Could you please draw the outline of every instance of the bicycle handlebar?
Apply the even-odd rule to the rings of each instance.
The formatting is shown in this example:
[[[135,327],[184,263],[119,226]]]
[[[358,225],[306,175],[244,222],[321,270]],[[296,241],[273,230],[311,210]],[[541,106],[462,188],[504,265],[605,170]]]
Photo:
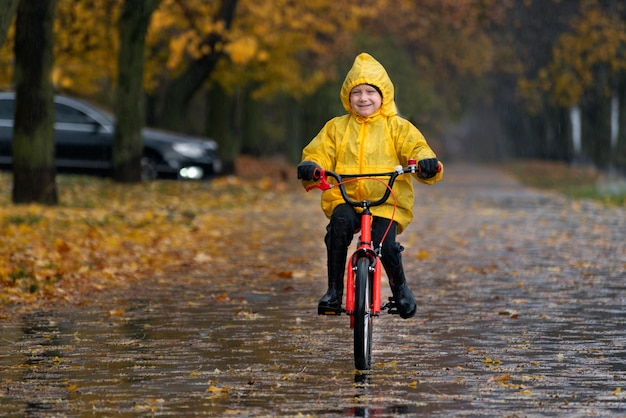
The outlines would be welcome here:
[[[398,176],[408,173],[419,174],[423,172],[414,159],[409,159],[407,168],[400,165],[396,166],[394,171],[389,172],[377,173],[349,174],[341,175],[329,170],[320,169],[316,169],[315,173],[319,179],[319,183],[306,187],[307,192],[314,188],[318,188],[323,191],[328,190],[336,186],[339,186],[343,199],[349,204],[356,207],[370,207],[382,205],[389,197],[392,191],[393,184]],[[367,178],[370,177],[389,177],[385,193],[381,198],[373,202],[365,200],[361,201],[354,201],[346,194],[344,178]],[[329,176],[337,180],[336,184],[327,182]],[[440,162],[437,171],[437,173],[443,169]]]

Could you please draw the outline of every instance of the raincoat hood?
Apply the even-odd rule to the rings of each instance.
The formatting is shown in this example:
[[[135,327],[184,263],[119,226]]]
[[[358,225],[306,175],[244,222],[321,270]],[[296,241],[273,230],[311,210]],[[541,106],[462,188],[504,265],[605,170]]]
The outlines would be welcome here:
[[[348,113],[356,113],[352,108],[350,104],[350,92],[355,86],[363,84],[369,84],[377,87],[382,92],[382,105],[378,112],[383,116],[393,116],[397,114],[397,110],[394,97],[394,87],[392,82],[385,69],[377,60],[367,53],[361,53],[356,58],[343,83],[340,93],[341,102]]]
[[[394,99],[394,88],[390,78],[382,65],[367,53],[361,53],[356,58],[344,81],[340,93],[341,100],[348,113],[331,119],[303,150],[301,159],[314,162],[323,168],[344,175],[391,172],[397,165],[407,166],[409,159],[419,160],[436,157],[419,130],[407,120],[398,115]],[[411,176],[399,176],[392,187],[397,199],[390,199],[382,205],[371,208],[372,215],[379,217],[396,220],[399,235],[413,219],[414,193]],[[350,91],[359,84],[369,84],[378,88],[382,95],[381,107],[372,115],[363,117],[350,107]],[[383,196],[386,190],[386,186],[377,181],[364,179],[346,183],[346,191],[353,201],[376,200]],[[338,186],[323,192],[321,203],[324,212],[329,219],[335,208],[345,202]],[[441,179],[443,171],[433,178],[425,179],[416,177],[420,183],[433,184]],[[312,185],[315,181],[303,181],[304,186]]]

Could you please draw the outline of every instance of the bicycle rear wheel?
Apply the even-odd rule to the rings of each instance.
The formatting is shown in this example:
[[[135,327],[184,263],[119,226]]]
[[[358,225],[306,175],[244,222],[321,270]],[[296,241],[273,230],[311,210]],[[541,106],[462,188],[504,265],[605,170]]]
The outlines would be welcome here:
[[[372,339],[373,317],[371,310],[372,302],[372,291],[370,278],[372,274],[369,269],[371,261],[365,257],[360,257],[357,262],[357,266],[355,274],[355,297],[354,324],[354,356],[356,369],[361,370],[367,370],[371,369],[371,353]]]

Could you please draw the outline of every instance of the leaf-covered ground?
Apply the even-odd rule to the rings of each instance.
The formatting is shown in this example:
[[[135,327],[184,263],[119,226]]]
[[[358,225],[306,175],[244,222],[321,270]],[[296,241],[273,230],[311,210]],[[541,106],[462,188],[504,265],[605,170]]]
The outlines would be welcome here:
[[[293,179],[294,168],[279,161],[261,161],[242,156],[237,162],[237,176],[217,178],[209,182],[158,181],[149,184],[121,185],[95,177],[59,176],[57,180],[61,204],[57,207],[10,204],[11,173],[0,172],[0,307],[31,309],[52,302],[81,303],[91,292],[162,274],[212,268],[230,259],[229,253],[236,247],[244,260],[246,251],[262,250],[257,238],[269,232],[256,232],[268,218],[247,216],[259,210],[269,213],[286,209],[281,198],[288,192],[301,192],[299,185]],[[512,163],[506,168],[535,187],[569,190],[578,183],[583,190],[597,182],[600,174],[590,169],[567,169],[562,165],[533,162]],[[296,198],[316,200],[317,196],[296,194]],[[420,257],[429,257],[428,250],[420,249]],[[580,201],[571,201],[574,207],[581,205]],[[280,229],[271,232],[280,238]]]
[[[319,192],[305,193],[296,183],[265,180],[259,172],[247,180],[233,178],[204,183],[163,182],[128,188],[86,179],[63,192],[93,190],[64,197],[73,206],[20,208],[3,205],[3,228],[29,232],[12,236],[15,248],[26,249],[31,259],[20,259],[25,278],[9,279],[0,343],[0,367],[3,371],[0,412],[15,416],[319,416],[624,416],[626,384],[624,318],[626,314],[626,209],[587,200],[571,200],[558,194],[526,188],[499,170],[449,164],[443,182],[433,187],[418,186],[414,221],[401,237],[406,272],[419,305],[416,317],[407,321],[385,314],[375,320],[372,372],[365,374],[353,370],[351,331],[346,317],[317,317],[315,304],[325,289],[324,218],[319,208]],[[42,265],[61,277],[55,284]]]
[[[242,251],[238,243],[245,242],[255,245],[257,226],[249,225],[251,236],[243,237],[240,226],[246,224],[246,215],[260,205],[264,208],[282,204],[272,197],[290,188],[299,187],[294,181],[285,181],[293,169],[281,163],[270,163],[267,167],[250,159],[238,162],[246,175],[217,178],[208,182],[157,181],[148,184],[120,185],[101,178],[73,176],[57,176],[61,204],[57,207],[11,204],[11,174],[4,172],[0,175],[0,307],[20,307],[31,309],[58,302],[81,303],[91,292],[122,285],[131,281],[168,273],[213,268],[232,250]]]

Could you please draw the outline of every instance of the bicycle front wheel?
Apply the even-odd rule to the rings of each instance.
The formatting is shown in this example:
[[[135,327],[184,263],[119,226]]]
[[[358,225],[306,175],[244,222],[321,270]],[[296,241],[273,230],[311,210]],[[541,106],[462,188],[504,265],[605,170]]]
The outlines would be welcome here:
[[[354,324],[354,356],[356,369],[361,370],[367,370],[371,369],[371,355],[372,339],[373,317],[371,310],[372,304],[372,280],[370,280],[373,274],[370,270],[370,265],[371,261],[365,257],[360,257],[357,262],[357,266],[355,274],[355,297]]]

